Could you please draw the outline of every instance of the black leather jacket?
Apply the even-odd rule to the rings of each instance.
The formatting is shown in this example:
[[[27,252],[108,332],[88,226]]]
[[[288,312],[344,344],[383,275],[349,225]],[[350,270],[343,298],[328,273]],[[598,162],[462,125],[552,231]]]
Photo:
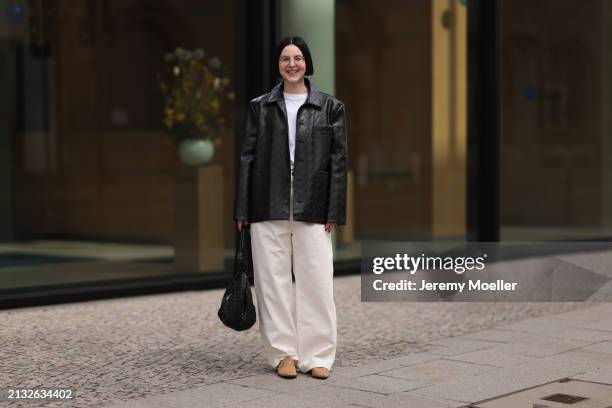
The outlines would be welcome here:
[[[293,220],[315,223],[334,223],[344,226],[346,218],[347,157],[345,106],[332,96],[320,91],[305,77],[308,94],[306,101],[298,110],[296,128],[296,142],[294,158],[294,195]],[[289,220],[290,178],[290,164],[287,115],[283,95],[283,82],[281,81],[268,93],[251,100],[243,143],[239,160],[234,210],[234,220],[246,219],[251,223],[268,220]]]

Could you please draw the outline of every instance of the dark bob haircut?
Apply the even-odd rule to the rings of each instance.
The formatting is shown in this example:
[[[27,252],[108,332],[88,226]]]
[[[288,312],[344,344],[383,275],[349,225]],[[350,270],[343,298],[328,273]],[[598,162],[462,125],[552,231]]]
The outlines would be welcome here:
[[[292,37],[287,37],[280,41],[277,47],[275,55],[276,56],[275,63],[275,70],[277,75],[281,76],[278,67],[279,60],[283,49],[288,45],[292,44],[299,48],[303,55],[305,59],[306,65],[305,75],[313,75],[314,69],[312,58],[308,47],[305,41],[301,37],[296,36]]]

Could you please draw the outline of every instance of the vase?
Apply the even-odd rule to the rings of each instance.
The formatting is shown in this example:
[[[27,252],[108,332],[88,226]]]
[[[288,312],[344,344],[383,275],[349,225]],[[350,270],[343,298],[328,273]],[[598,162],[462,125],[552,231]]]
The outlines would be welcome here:
[[[179,156],[182,162],[186,164],[195,166],[208,164],[212,159],[214,155],[214,145],[210,138],[189,138],[181,141],[179,145]]]

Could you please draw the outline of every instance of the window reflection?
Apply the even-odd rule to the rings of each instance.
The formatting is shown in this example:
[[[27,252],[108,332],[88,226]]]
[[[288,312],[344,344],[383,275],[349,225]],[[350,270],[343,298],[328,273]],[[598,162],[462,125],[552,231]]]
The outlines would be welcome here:
[[[609,2],[540,1],[535,2],[521,1],[502,1],[502,90],[501,201],[502,240],[557,240],[598,238],[610,235],[612,181],[610,177],[610,64],[608,55],[611,51],[611,10]]]
[[[386,1],[382,2],[337,0],[336,5],[336,87],[338,96],[348,107],[350,143],[349,166],[354,173],[355,228],[357,238],[398,240],[463,239],[465,235],[466,85],[466,8],[460,1]]]
[[[0,252],[0,288],[20,287],[114,279],[138,278],[199,271],[176,268],[174,248],[179,235],[191,241],[202,241],[200,225],[193,221],[195,235],[177,234],[177,190],[182,186],[196,185],[191,176],[193,172],[179,162],[176,147],[167,143],[162,126],[162,99],[156,77],[162,68],[164,55],[177,47],[200,48],[217,57],[229,68],[233,81],[235,3],[216,0],[197,2],[188,0],[178,1],[105,0],[69,2],[11,2],[4,17],[7,28],[0,50],[3,97],[1,143],[2,158],[0,215],[2,222]],[[234,137],[232,124],[222,134],[211,165],[221,174],[214,198],[219,203],[232,201]],[[220,242],[221,269],[226,255],[230,260],[235,238],[232,223],[226,222],[216,229],[214,242]],[[231,220],[230,206],[219,206],[217,219]],[[193,194],[194,206],[201,199]]]

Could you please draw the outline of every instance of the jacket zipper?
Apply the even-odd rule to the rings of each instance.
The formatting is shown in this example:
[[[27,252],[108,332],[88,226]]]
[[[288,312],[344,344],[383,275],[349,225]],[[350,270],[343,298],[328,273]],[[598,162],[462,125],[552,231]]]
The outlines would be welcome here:
[[[295,154],[296,150],[297,152],[298,139],[297,141],[298,131],[299,117],[301,110],[304,105],[303,103],[298,109],[296,116],[295,141],[294,152],[294,161],[293,176],[291,176],[291,180],[292,186],[290,187],[293,187],[293,181],[295,174],[296,159],[297,157]],[[295,213],[295,188],[293,188],[292,201],[292,215],[295,222],[294,211]],[[290,159],[290,155],[289,153],[289,157]],[[291,169],[290,167],[290,171],[291,173]]]
[[[288,146],[287,155],[287,165],[289,170],[290,182],[290,190],[292,186],[291,167],[289,139],[289,130],[288,115],[286,112],[286,104],[283,97],[283,101],[280,103],[278,105],[285,119],[286,127],[287,125],[287,130],[285,140],[287,140],[287,148]],[[289,196],[290,201],[288,210],[289,214],[289,219],[291,218],[292,212],[292,206],[293,200],[291,196],[291,191]],[[299,108],[298,113],[299,115]],[[296,121],[297,123],[297,116]]]

